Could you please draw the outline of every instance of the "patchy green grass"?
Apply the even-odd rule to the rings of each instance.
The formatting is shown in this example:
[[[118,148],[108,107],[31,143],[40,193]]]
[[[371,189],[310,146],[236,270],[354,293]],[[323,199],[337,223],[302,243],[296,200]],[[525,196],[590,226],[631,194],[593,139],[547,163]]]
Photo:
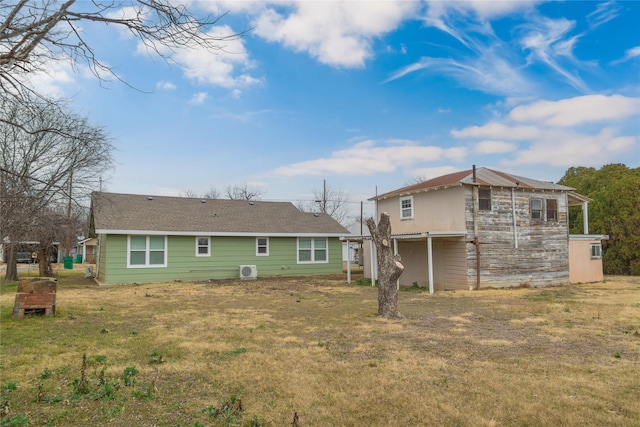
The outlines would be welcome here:
[[[605,283],[554,288],[441,292],[431,295],[419,288],[399,293],[399,307],[406,319],[389,321],[377,317],[377,287],[346,285],[344,277],[327,277],[114,286],[99,286],[78,274],[59,277],[56,317],[11,318],[16,284],[0,284],[0,426],[109,426],[287,426],[297,417],[300,426],[472,426],[533,425],[640,426],[640,278],[611,278]]]

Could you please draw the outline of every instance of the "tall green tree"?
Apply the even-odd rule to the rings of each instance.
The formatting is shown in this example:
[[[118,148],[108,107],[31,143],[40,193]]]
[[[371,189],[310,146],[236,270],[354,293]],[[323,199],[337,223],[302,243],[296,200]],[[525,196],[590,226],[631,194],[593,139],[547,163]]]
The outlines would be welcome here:
[[[589,218],[590,234],[608,234],[610,240],[603,242],[603,257],[604,273],[609,274],[640,275],[640,168],[629,168],[623,164],[608,164],[599,169],[583,167],[570,167],[558,183],[575,188],[577,192],[593,199],[589,204]],[[570,211],[570,233],[581,234],[582,214],[581,209],[577,208]]]

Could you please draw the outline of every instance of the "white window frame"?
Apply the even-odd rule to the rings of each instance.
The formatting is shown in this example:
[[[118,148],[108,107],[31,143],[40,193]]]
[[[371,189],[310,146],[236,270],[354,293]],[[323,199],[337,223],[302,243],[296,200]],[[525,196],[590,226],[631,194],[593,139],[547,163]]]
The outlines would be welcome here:
[[[329,243],[328,238],[305,237],[307,238],[297,238],[297,264],[325,264],[329,262]],[[311,248],[303,248],[303,250],[310,250],[310,260],[300,260],[300,250],[301,252],[300,243],[301,240],[311,240]],[[324,249],[326,255],[324,260],[316,261],[316,252]],[[318,241],[322,239],[325,243],[325,248],[316,248],[316,241]]]
[[[127,268],[167,268],[168,250],[168,240],[167,236],[153,236],[128,235],[127,240],[127,261]],[[145,264],[131,264],[131,237],[145,237]],[[153,238],[161,237],[164,239],[163,258],[163,264],[150,264],[150,252],[154,252],[150,248],[150,239]]]
[[[256,237],[256,256],[269,256],[269,238],[267,237]],[[259,251],[260,247],[264,247],[266,248],[266,252],[264,253],[260,253]],[[267,244],[263,245],[260,245],[260,240],[265,240]]]
[[[207,257],[211,256],[211,238],[206,236],[196,236],[195,239],[195,256],[198,257]],[[206,239],[207,241],[207,246],[206,244],[207,252],[205,253],[200,253],[199,248],[204,246],[200,245],[199,243],[199,239]]]
[[[414,217],[414,201],[413,196],[408,196],[406,197],[402,197],[399,199],[400,215],[400,219],[402,220],[406,220],[413,219]],[[406,202],[404,201],[409,201],[411,206],[407,207],[403,207],[403,202]],[[408,211],[409,215],[407,216],[405,215],[405,211]]]
[[[600,243],[591,243],[589,248],[590,252],[590,259],[602,259],[602,244]],[[596,253],[594,256],[594,249],[596,249]]]

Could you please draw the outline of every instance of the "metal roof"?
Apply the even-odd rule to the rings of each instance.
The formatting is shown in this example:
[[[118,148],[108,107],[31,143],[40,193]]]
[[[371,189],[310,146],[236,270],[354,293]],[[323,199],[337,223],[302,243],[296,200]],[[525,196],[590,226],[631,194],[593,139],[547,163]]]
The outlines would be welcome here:
[[[473,169],[466,170],[445,175],[379,195],[368,200],[377,200],[429,191],[437,189],[463,185],[476,185],[494,187],[518,188],[538,190],[562,191],[567,192],[575,189],[551,182],[536,180],[482,167],[475,170],[475,182],[474,177]]]

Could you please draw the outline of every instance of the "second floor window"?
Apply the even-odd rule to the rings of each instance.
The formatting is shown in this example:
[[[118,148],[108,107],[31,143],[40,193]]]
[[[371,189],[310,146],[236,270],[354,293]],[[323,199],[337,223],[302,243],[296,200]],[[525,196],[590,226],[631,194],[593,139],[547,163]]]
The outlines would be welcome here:
[[[480,188],[478,194],[478,209],[481,210],[485,210],[490,211],[491,209],[491,189],[487,188]]]
[[[557,221],[558,219],[558,204],[557,200],[553,199],[547,199],[546,202],[546,207],[547,221]]]
[[[531,199],[531,218],[535,220],[543,220],[543,199]]]
[[[414,215],[413,208],[413,197],[405,197],[400,199],[400,218],[403,219],[412,219]]]

